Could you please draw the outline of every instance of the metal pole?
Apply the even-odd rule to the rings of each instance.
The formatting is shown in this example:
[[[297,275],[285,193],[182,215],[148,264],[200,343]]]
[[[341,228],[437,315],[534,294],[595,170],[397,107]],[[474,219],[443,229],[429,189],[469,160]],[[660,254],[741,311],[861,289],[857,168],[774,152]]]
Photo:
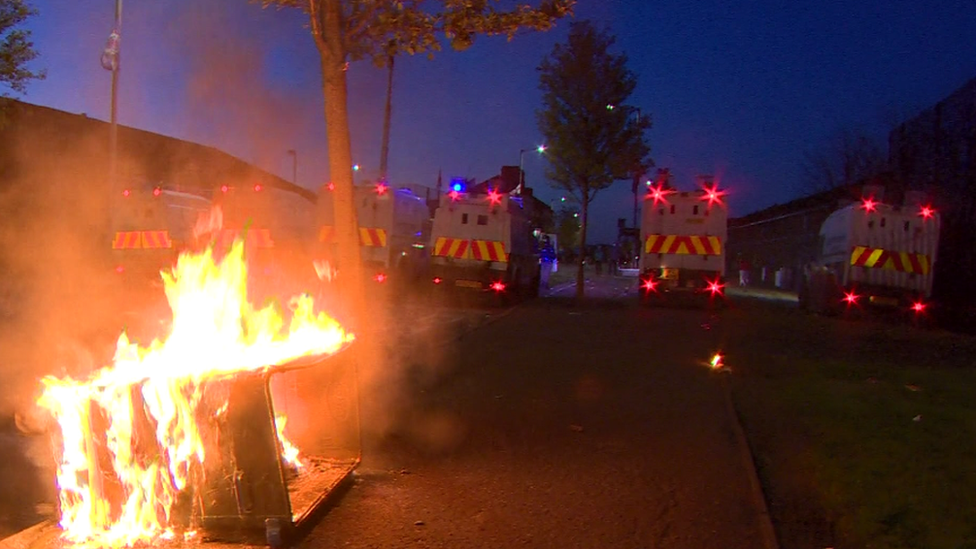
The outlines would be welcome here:
[[[109,178],[111,187],[114,193],[118,189],[117,172],[117,158],[118,136],[117,113],[117,100],[118,82],[120,66],[120,45],[121,41],[119,39],[118,51],[115,55],[115,59],[112,68],[111,90],[110,101],[110,142],[109,165]],[[115,0],[115,27],[114,31],[121,36],[122,7],[122,0]]]
[[[521,194],[524,183],[523,158],[524,153],[526,149],[520,149],[519,155],[519,159],[520,178],[519,183],[517,187],[517,192],[514,194]]]
[[[293,175],[292,180],[293,184],[297,185],[297,165],[298,161],[297,156],[297,150],[292,149],[287,151],[289,155],[293,156]]]
[[[636,230],[638,226],[638,218],[639,204],[638,195],[640,179],[641,175],[639,171],[636,171],[634,176],[635,180],[633,189],[634,199],[633,226]],[[639,107],[636,108],[638,129],[640,129],[641,115],[641,111]]]
[[[392,90],[394,66],[394,55],[388,55],[388,82],[385,109],[384,118],[384,124],[382,137],[380,167],[380,179],[385,182],[387,179],[390,132],[392,103]]]

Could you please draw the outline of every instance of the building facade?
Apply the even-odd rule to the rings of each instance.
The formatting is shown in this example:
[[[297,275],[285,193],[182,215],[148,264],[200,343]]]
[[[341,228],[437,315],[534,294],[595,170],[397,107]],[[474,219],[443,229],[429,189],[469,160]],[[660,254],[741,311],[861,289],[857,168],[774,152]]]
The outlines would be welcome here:
[[[940,213],[942,221],[937,267],[934,274],[933,295],[938,302],[955,304],[967,309],[976,310],[976,296],[969,281],[976,268],[976,77],[945,98],[893,130],[889,136],[889,157],[892,168],[910,188],[926,191],[932,198],[933,205]]]

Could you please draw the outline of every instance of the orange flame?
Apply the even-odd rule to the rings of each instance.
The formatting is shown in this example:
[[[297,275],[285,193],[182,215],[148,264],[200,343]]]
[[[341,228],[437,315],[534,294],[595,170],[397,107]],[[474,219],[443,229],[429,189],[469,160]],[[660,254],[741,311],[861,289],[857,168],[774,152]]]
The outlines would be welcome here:
[[[206,452],[198,423],[198,410],[205,382],[227,378],[241,372],[259,372],[304,356],[334,354],[354,338],[324,312],[315,313],[312,297],[300,296],[292,299],[289,321],[272,305],[257,310],[248,302],[243,242],[237,240],[219,263],[214,260],[212,248],[195,255],[182,254],[173,270],[161,273],[173,317],[169,336],[144,348],[130,341],[125,332],[119,337],[113,363],[93,373],[86,381],[46,376],[38,404],[52,414],[60,426],[62,448],[58,460],[58,480],[63,537],[72,542],[92,546],[130,546],[137,542],[177,536],[172,514],[179,498],[203,465]],[[136,406],[149,416],[157,450],[151,459],[133,449],[148,442],[138,439]],[[283,436],[285,421],[275,420],[286,459],[298,460],[298,452]],[[108,490],[122,495],[113,499],[106,497]],[[104,441],[104,448],[94,448],[96,439]]]

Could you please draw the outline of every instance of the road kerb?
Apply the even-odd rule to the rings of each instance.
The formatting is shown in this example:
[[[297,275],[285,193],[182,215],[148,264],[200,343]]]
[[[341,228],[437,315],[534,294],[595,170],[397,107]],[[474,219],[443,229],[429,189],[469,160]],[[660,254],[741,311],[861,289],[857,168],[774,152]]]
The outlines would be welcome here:
[[[735,408],[732,397],[731,385],[726,374],[722,382],[724,396],[728,412],[743,464],[746,469],[754,502],[759,512],[759,527],[763,542],[764,549],[780,549],[761,482],[759,478],[754,458],[743,428],[739,415]]]

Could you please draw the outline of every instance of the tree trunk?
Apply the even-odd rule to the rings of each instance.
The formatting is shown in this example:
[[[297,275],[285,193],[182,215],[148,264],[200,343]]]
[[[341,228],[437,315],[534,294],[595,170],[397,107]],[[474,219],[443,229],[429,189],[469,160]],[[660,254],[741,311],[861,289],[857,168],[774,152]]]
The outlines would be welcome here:
[[[323,79],[324,104],[330,177],[333,184],[335,234],[337,245],[338,283],[343,297],[342,307],[353,323],[352,329],[358,331],[366,314],[357,220],[354,199],[352,160],[347,106],[346,55],[342,41],[343,35],[340,0],[310,0],[310,13],[314,38],[320,54]]]
[[[582,194],[581,207],[580,254],[578,260],[578,268],[576,284],[576,299],[581,300],[585,297],[584,274],[584,268],[585,264],[588,217],[588,211],[589,195],[588,182],[584,182],[581,186]]]
[[[380,167],[380,179],[386,182],[388,173],[388,161],[390,134],[392,102],[392,92],[394,65],[395,56],[389,54],[388,59],[388,82],[385,107],[384,124],[382,137]]]

